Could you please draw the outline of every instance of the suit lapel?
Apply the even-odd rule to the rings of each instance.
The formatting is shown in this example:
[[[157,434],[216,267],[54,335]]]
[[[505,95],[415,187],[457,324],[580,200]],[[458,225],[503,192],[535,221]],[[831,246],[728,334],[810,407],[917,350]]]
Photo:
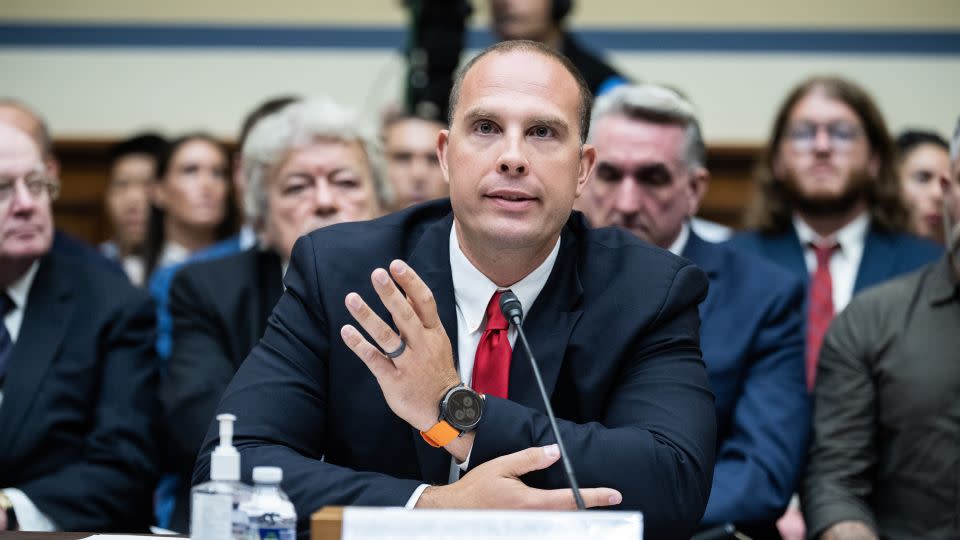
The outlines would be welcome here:
[[[440,319],[453,348],[452,363],[457,356],[457,325],[456,308],[452,278],[449,260],[449,236],[453,221],[452,213],[428,226],[412,251],[406,262],[413,268],[434,294],[435,301]],[[446,451],[429,446],[416,429],[411,429],[423,481],[433,484],[445,484],[449,482],[450,456]]]
[[[255,252],[257,271],[256,279],[258,299],[259,303],[256,310],[257,324],[254,328],[259,330],[259,332],[250,343],[255,345],[262,335],[267,323],[267,319],[283,292],[282,277],[282,262],[277,254],[272,250],[262,250],[254,248]]]
[[[579,308],[582,293],[582,289],[577,268],[577,237],[571,225],[578,217],[573,217],[563,230],[559,252],[549,278],[532,306],[526,307],[523,327],[538,364],[547,394],[552,396],[560,372],[568,342],[574,326],[583,313]],[[511,360],[508,396],[510,400],[542,412],[544,408],[529,359],[518,337]]]
[[[871,227],[864,241],[864,248],[860,263],[858,268],[853,292],[855,294],[863,289],[884,281],[889,276],[893,274],[892,268],[895,262],[894,247],[889,236],[877,232]]]
[[[0,410],[0,455],[9,455],[34,400],[38,394],[43,380],[58,351],[76,307],[72,301],[67,269],[60,267],[57,259],[49,254],[42,259],[27,298],[27,304],[19,334],[11,354],[4,390],[4,397]]]
[[[710,290],[713,290],[717,279],[722,272],[720,254],[722,249],[709,243],[702,239],[691,229],[687,243],[681,255],[695,264],[706,273],[711,284]],[[700,309],[701,321],[706,319],[712,308],[714,294],[708,294],[706,298],[701,304]]]
[[[797,235],[795,229],[791,226],[789,231],[779,234],[766,236],[766,250],[770,259],[777,261],[791,271],[792,271],[806,283],[809,281],[810,277],[805,261],[803,248]]]

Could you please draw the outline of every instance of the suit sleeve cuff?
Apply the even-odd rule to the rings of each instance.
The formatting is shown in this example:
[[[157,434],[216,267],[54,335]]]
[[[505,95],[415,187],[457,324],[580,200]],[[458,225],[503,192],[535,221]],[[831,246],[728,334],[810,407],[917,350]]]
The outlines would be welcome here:
[[[55,524],[35,506],[33,502],[21,490],[14,488],[6,488],[2,491],[10,500],[13,506],[20,531],[34,531],[49,532],[58,530]]]
[[[408,500],[404,507],[406,509],[413,509],[416,505],[425,489],[430,486],[427,484],[422,484],[416,488],[416,489]]]

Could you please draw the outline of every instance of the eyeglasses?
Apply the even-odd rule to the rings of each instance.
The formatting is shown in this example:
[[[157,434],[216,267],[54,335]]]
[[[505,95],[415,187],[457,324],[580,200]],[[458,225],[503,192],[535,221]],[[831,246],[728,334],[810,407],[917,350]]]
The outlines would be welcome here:
[[[51,200],[55,200],[59,193],[59,181],[55,178],[39,174],[32,174],[22,178],[28,192],[32,198],[38,199],[45,191]],[[7,204],[13,199],[16,189],[17,178],[0,178],[0,204]]]
[[[825,129],[832,149],[839,152],[846,152],[851,150],[856,142],[863,134],[862,129],[854,123],[840,121],[826,124],[819,124],[808,122],[802,122],[789,126],[785,135],[792,149],[797,152],[804,153],[814,150],[819,129]]]

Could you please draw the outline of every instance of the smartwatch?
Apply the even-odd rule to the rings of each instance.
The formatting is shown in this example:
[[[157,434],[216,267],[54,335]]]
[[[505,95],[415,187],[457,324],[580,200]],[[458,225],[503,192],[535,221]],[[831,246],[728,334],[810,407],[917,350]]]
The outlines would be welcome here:
[[[483,396],[461,383],[447,391],[439,405],[439,422],[428,430],[420,432],[425,441],[433,447],[437,448],[445,446],[461,435],[476,428],[482,416],[484,403]]]

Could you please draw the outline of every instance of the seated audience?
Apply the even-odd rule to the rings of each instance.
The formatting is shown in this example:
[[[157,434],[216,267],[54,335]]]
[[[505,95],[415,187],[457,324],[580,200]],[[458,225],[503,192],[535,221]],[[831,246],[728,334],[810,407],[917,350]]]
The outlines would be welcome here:
[[[393,209],[398,210],[429,200],[448,196],[449,190],[442,173],[437,156],[436,149],[439,132],[446,127],[444,123],[412,115],[399,113],[390,115],[385,119],[381,132],[386,164],[386,175],[392,189],[394,201]]]
[[[172,326],[167,305],[169,285],[177,269],[190,258],[200,252],[224,255],[239,251],[239,239],[221,243],[236,232],[238,215],[234,202],[228,169],[229,161],[227,150],[211,136],[203,134],[190,134],[172,141],[158,166],[157,177],[152,188],[151,207],[145,249],[145,268],[149,290],[157,305],[158,315],[158,330],[157,349],[161,359],[167,359],[170,351],[170,334]]]
[[[919,267],[939,257],[942,251],[938,246],[907,233],[908,213],[900,197],[895,171],[894,150],[882,114],[866,91],[852,82],[838,77],[812,77],[794,88],[776,113],[773,129],[756,174],[756,195],[747,215],[750,230],[737,234],[730,241],[733,247],[761,254],[807,281],[806,370],[808,388],[813,388],[820,345],[832,317],[843,309],[857,292]],[[794,505],[781,525],[781,531],[790,539],[803,536],[802,519]]]
[[[587,84],[592,95],[599,95],[621,83],[626,82],[626,78],[602,59],[586,49],[565,29],[565,22],[574,5],[573,0],[488,0],[493,32],[500,40],[531,40],[539,42],[565,55],[581,73]]]
[[[59,182],[47,169],[41,148],[24,132],[0,122],[0,311],[3,323],[0,327],[0,530],[146,531],[151,521],[152,491],[156,476],[157,375],[153,346],[154,317],[148,296],[131,285],[124,278],[104,271],[97,265],[51,251],[53,233],[52,202],[58,194]]]
[[[285,468],[284,485],[301,517],[297,528],[306,535],[311,513],[324,505],[571,509],[574,503],[529,365],[499,309],[502,289],[513,288],[526,312],[523,325],[535,353],[587,507],[605,506],[644,511],[644,533],[651,538],[689,538],[706,506],[713,466],[716,418],[699,346],[698,303],[706,296],[707,277],[691,263],[613,229],[592,230],[571,206],[594,169],[596,153],[586,142],[591,97],[584,81],[566,58],[540,43],[510,40],[487,49],[463,68],[451,92],[452,124],[437,140],[441,167],[451,187],[451,199],[425,203],[370,222],[343,223],[318,229],[295,243],[284,279],[285,290],[268,320],[266,331],[231,381],[216,411],[237,414],[235,440],[247,480],[252,467],[269,463]],[[196,482],[206,478],[216,434],[208,430],[193,477]]]
[[[805,456],[811,415],[805,384],[803,326],[804,285],[799,278],[761,257],[703,241],[690,223],[706,191],[709,173],[705,167],[706,151],[694,105],[672,90],[653,84],[621,85],[597,99],[593,109],[590,138],[598,153],[595,175],[585,189],[584,199],[590,199],[588,217],[595,226],[618,226],[655,245],[689,259],[706,272],[710,282],[707,298],[700,306],[701,348],[715,398],[718,427],[717,456],[710,496],[701,524],[706,528],[732,523],[753,538],[777,538],[775,523],[785,509],[798,482]]]
[[[950,168],[949,149],[947,142],[936,133],[919,131],[905,131],[896,140],[898,155],[898,172],[902,197],[910,212],[910,219],[909,223],[911,231],[920,236],[942,244],[944,240],[944,225],[942,213],[942,192],[939,179],[948,177]]]
[[[156,177],[158,163],[165,151],[166,140],[154,134],[141,134],[114,145],[110,152],[110,164],[108,185],[105,199],[107,214],[113,228],[113,238],[99,246],[104,256],[121,263],[132,284],[142,286],[145,278],[143,252],[148,218],[150,189]]]
[[[232,158],[232,168],[235,200],[237,208],[243,208],[247,182],[241,165],[242,161],[242,150],[251,129],[260,119],[275,112],[300,99],[295,96],[276,96],[261,103],[244,118]],[[249,249],[257,244],[257,236],[251,223],[244,222],[240,229],[237,241],[241,250]]]
[[[47,124],[38,114],[21,102],[8,98],[0,97],[0,122],[14,126],[28,134],[41,150],[46,169],[51,176],[59,178],[60,164],[53,151],[53,144]],[[79,240],[59,230],[55,230],[53,240],[52,251],[73,257],[79,257],[98,266],[102,269],[121,275],[125,275],[124,271],[120,264],[101,255],[99,251]]]
[[[170,308],[174,323],[173,349],[161,385],[161,398],[175,465],[184,474],[170,527],[186,533],[190,477],[201,444],[221,396],[236,371],[265,330],[267,318],[282,293],[282,269],[288,264],[295,239],[317,228],[339,222],[365,220],[379,216],[386,192],[380,172],[375,167],[375,147],[358,129],[353,113],[328,100],[310,100],[290,105],[259,120],[245,141],[242,164],[246,181],[246,218],[259,231],[260,245],[231,256],[185,266],[177,273],[170,291]]]
[[[948,207],[943,217],[952,225],[947,244],[947,255],[918,271],[862,293],[834,320],[825,338],[818,368],[813,437],[802,493],[802,500],[810,538],[828,540],[859,540],[956,539],[960,533],[960,493],[957,488],[960,438],[960,364],[957,352],[960,345],[960,169],[960,123],[951,144],[952,172],[941,184]]]

